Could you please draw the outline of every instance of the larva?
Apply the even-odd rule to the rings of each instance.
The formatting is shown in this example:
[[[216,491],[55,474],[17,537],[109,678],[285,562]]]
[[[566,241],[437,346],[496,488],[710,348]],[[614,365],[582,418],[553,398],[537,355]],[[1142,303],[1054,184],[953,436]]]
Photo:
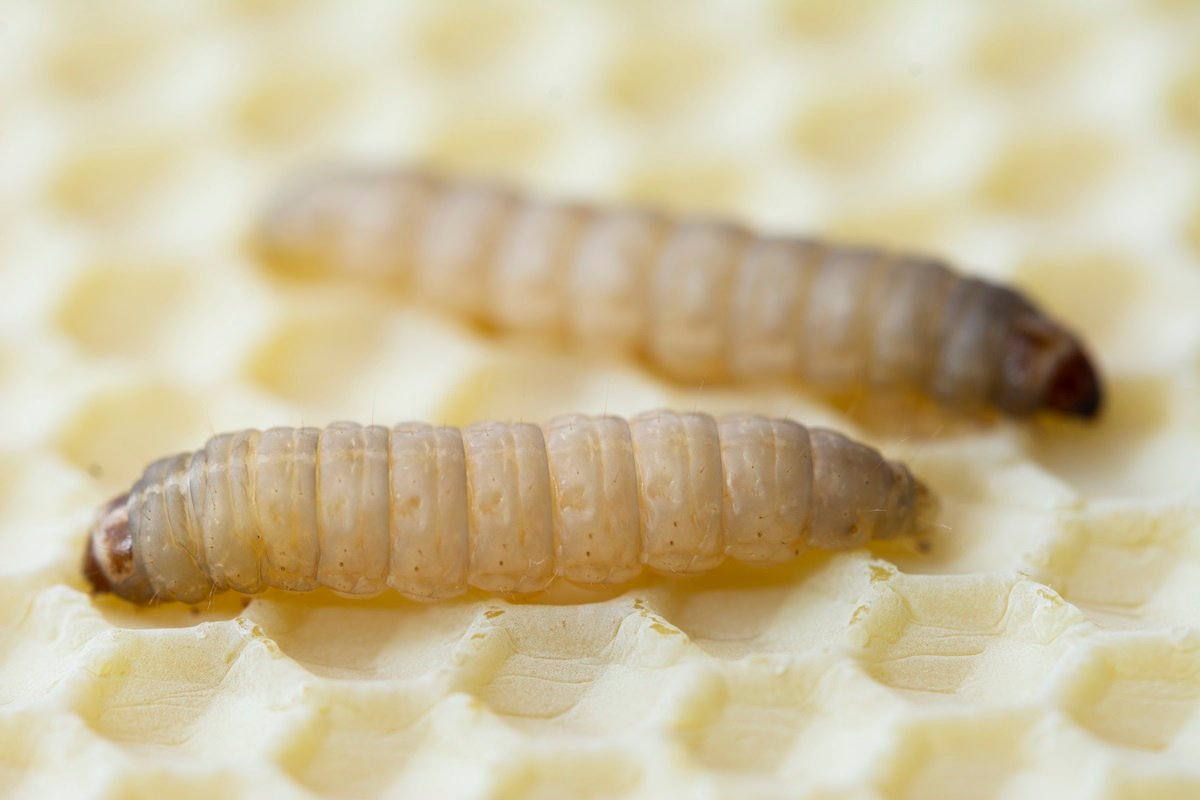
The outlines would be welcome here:
[[[1080,341],[1015,290],[957,274],[931,259],[800,239],[756,235],[733,224],[699,219],[675,221],[637,209],[600,210],[522,198],[499,187],[443,180],[417,173],[335,171],[315,174],[287,189],[265,217],[256,236],[264,261],[287,272],[360,273],[398,283],[429,303],[506,330],[637,353],[672,376],[694,382],[796,378],[822,391],[840,395],[862,388],[921,393],[952,409],[995,408],[1018,417],[1043,409],[1090,419],[1100,411],[1102,393],[1098,374]]]
[[[224,589],[254,594],[268,587],[301,592],[323,586],[350,596],[373,595],[389,587],[413,599],[451,598],[473,588],[512,596],[539,592],[555,578],[586,585],[617,585],[636,577],[645,566],[667,575],[693,575],[712,570],[727,557],[765,566],[790,560],[809,547],[845,549],[876,539],[918,535],[936,503],[905,466],[833,431],[807,428],[790,420],[659,411],[631,418],[566,416],[545,426],[483,422],[461,429],[408,423],[389,428],[340,422],[324,428],[282,428],[217,435],[196,452],[154,461],[129,492],[102,508],[85,547],[84,572],[94,587],[137,603],[171,600],[196,603]]]

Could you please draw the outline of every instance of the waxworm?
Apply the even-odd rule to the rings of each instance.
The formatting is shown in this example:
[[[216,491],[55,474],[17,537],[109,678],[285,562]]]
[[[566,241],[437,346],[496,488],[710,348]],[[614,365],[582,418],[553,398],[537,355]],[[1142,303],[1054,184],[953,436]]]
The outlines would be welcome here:
[[[323,586],[349,596],[368,596],[390,588],[420,601],[454,597],[472,588],[510,596],[540,592],[555,578],[586,585],[619,585],[636,577],[646,567],[668,576],[696,575],[714,569],[726,558],[759,565],[780,564],[813,546],[832,550],[858,547],[869,540],[922,535],[936,507],[933,498],[904,465],[834,431],[807,428],[791,420],[657,411],[631,418],[566,416],[544,426],[483,422],[461,429],[406,422],[391,428],[340,422],[323,428],[277,428],[217,435],[199,451],[167,457],[151,464],[130,491],[103,507],[85,545],[84,573],[95,588],[138,603],[173,600],[197,603],[220,591],[310,590]]]
[[[676,379],[707,382],[797,379],[832,395],[863,390],[917,393],[961,412],[992,408],[1020,417],[1042,409],[1090,419],[1100,411],[1102,393],[1098,373],[1080,341],[1014,289],[957,274],[933,259],[805,239],[758,235],[732,223],[704,219],[676,220],[638,209],[599,209],[522,197],[499,186],[444,180],[424,173],[338,170],[315,173],[287,188],[263,219],[256,238],[265,263],[288,273],[360,274],[395,283],[429,304],[507,330],[588,347],[636,353]]]

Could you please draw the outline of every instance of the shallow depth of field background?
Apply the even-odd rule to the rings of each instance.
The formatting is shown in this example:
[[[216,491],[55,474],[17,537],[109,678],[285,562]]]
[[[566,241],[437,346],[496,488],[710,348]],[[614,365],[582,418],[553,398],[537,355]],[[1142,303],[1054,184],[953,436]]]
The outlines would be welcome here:
[[[0,4],[0,790],[17,796],[874,797],[1192,798],[1200,793],[1200,4],[1184,0],[979,4],[936,2],[613,3],[45,2]],[[630,413],[661,406],[717,412],[751,410],[844,428],[907,460],[944,498],[943,533],[926,557],[894,549],[811,556],[770,573],[733,567],[684,584],[648,577],[620,593],[520,606],[482,596],[426,607],[388,596],[355,603],[322,593],[142,610],[87,594],[77,563],[94,507],[131,484],[149,460],[238,427],[416,419],[461,424],[488,417],[542,421],[562,411]],[[285,281],[261,269],[246,245],[255,216],[279,181],[300,167],[336,161],[422,164],[503,178],[550,195],[728,215],[761,227],[930,251],[986,277],[1013,282],[1086,336],[1108,375],[1108,409],[1099,424],[993,422],[884,433],[795,386],[725,388],[672,385],[633,363],[598,362],[534,343],[502,341],[369,286]]]

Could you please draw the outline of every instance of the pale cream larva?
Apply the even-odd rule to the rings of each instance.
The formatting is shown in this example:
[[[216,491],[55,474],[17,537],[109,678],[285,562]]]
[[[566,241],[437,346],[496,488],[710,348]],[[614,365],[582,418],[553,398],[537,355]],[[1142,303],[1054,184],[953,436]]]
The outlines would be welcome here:
[[[766,566],[791,560],[810,547],[845,550],[875,539],[922,535],[935,509],[933,498],[905,466],[835,432],[754,416],[713,417],[660,411],[631,418],[568,416],[545,426],[483,422],[462,429],[407,423],[390,428],[341,423],[324,428],[283,428],[218,435],[195,453],[172,456],[151,464],[130,491],[103,508],[85,546],[84,572],[94,587],[134,602],[201,601],[220,591],[310,590],[323,586],[346,595],[367,597],[390,588],[420,601],[454,597],[471,588],[513,596],[540,592],[555,578],[586,585],[620,585],[648,567],[666,575],[693,575],[712,570],[726,558]]]
[[[1083,417],[1094,417],[1101,407],[1101,381],[1081,342],[1015,290],[956,274],[931,259],[799,239],[755,235],[735,225],[703,220],[675,221],[640,210],[602,210],[525,199],[495,186],[441,180],[421,173],[342,170],[314,174],[287,189],[262,222],[257,239],[265,262],[288,273],[362,274],[396,283],[429,303],[509,331],[637,353],[675,378],[705,382],[795,378],[835,395],[865,388],[923,394],[954,410],[993,408],[1018,417],[1042,410]]]

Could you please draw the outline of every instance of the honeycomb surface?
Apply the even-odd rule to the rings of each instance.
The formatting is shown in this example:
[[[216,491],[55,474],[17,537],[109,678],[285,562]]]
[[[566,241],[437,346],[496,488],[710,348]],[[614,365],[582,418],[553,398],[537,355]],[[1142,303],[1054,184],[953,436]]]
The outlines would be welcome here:
[[[0,681],[0,794],[30,797],[309,797],[1194,798],[1200,795],[1200,42],[1200,5],[1190,1],[964,4],[936,2],[607,3],[67,2],[11,1],[0,6]],[[770,572],[730,567],[686,583],[649,577],[617,593],[566,592],[552,602],[517,604],[480,596],[436,605],[276,594],[146,610],[89,594],[78,570],[81,545],[95,507],[133,482],[147,462],[228,429],[334,421],[533,419],[574,411],[629,413],[660,406],[712,411],[755,410],[843,428],[908,461],[943,497],[942,529],[929,555],[894,549],[819,555]],[[366,286],[286,282],[262,270],[245,246],[250,223],[279,179],[317,161],[414,162],[505,177],[541,193],[731,215],[767,229],[812,232],[939,253],[975,273],[1017,284],[1088,338],[1109,377],[1108,411],[1097,425],[979,421],[887,432],[796,387],[718,388],[671,385],[635,364],[595,361],[534,343],[505,342]]]

